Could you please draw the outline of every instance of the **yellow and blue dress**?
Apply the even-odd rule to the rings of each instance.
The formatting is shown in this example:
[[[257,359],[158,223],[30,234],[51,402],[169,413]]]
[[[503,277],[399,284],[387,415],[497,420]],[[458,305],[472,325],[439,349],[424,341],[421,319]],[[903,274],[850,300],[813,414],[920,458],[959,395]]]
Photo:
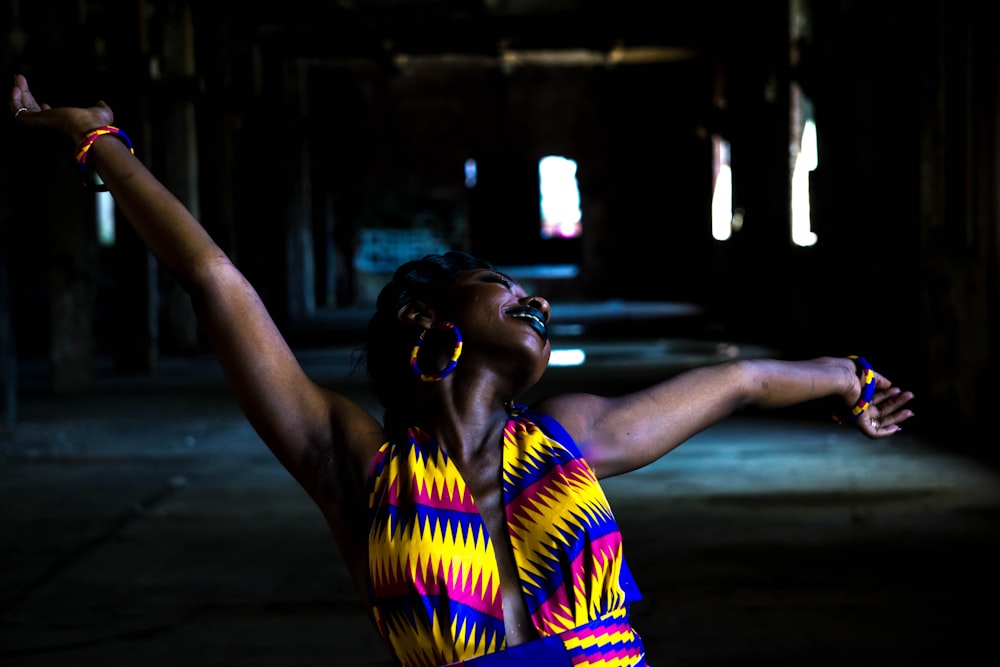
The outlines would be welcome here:
[[[606,497],[594,473],[567,432],[552,417],[517,406],[509,415],[503,438],[503,494],[509,534],[527,606],[541,639],[507,649],[498,570],[491,540],[475,502],[456,467],[438,443],[417,427],[410,428],[406,442],[383,444],[369,476],[369,590],[374,618],[383,639],[404,667],[436,667],[449,664],[488,667],[516,662],[525,667],[532,658],[547,665],[627,666],[646,664],[642,642],[629,623],[628,605],[641,597],[623,558],[620,532]]]

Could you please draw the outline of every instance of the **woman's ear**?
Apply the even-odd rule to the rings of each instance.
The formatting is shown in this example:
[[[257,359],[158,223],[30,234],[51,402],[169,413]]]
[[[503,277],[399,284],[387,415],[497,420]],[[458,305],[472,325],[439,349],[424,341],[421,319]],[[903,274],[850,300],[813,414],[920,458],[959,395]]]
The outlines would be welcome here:
[[[407,324],[416,324],[426,328],[431,328],[437,320],[433,310],[428,303],[414,300],[409,302],[400,309],[397,316],[400,322]]]

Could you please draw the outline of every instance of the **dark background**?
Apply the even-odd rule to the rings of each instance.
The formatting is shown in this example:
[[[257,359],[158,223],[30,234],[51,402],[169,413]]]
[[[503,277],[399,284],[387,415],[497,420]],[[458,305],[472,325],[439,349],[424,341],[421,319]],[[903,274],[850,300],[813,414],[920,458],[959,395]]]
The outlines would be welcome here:
[[[255,284],[312,377],[361,400],[371,400],[363,379],[348,369],[382,275],[355,271],[351,249],[366,230],[425,231],[516,270],[528,287],[552,299],[558,345],[585,345],[592,354],[581,369],[550,369],[540,390],[623,391],[693,365],[736,356],[862,354],[899,385],[916,390],[915,417],[898,436],[876,442],[828,421],[829,406],[728,419],[652,466],[606,483],[644,599],[634,613],[654,665],[967,665],[995,652],[999,487],[992,430],[998,278],[997,126],[998,40],[989,3],[873,1],[371,0],[255,2],[0,0],[0,52],[7,81],[24,72],[38,97],[55,105],[108,101],[143,161],[186,202]],[[40,144],[0,113],[0,630],[0,664],[21,667],[61,665],[225,667],[388,664],[320,515],[244,421],[192,320],[188,302],[120,219],[113,247],[97,243],[93,192],[81,187],[65,143]],[[578,241],[542,240],[538,233],[536,160],[551,153],[573,156],[579,164],[585,232]],[[810,174],[813,247],[789,242],[790,107],[795,85],[814,103],[820,166]],[[711,135],[729,140],[742,227],[725,243],[710,236]],[[616,63],[606,57],[617,48],[658,48],[652,61]],[[464,188],[462,164],[472,156],[480,166],[476,189]],[[575,278],[544,278],[539,266],[577,267]]]
[[[191,208],[255,283],[290,340],[303,347],[356,340],[373,288],[352,268],[351,251],[361,229],[430,225],[449,242],[506,266],[573,265],[579,270],[573,279],[524,279],[556,303],[617,300],[695,304],[702,316],[637,322],[593,321],[587,333],[614,337],[673,337],[763,345],[785,356],[863,354],[895,381],[920,392],[921,429],[940,434],[945,445],[990,456],[994,448],[980,439],[950,436],[978,432],[991,408],[997,290],[997,48],[985,9],[973,2],[742,2],[727,0],[699,3],[371,0],[348,2],[144,2],[6,2],[0,9],[0,42],[6,74],[26,73],[37,95],[56,105],[108,100],[141,157]],[[98,247],[93,231],[93,195],[75,180],[67,145],[42,153],[8,120],[2,123],[0,342],[4,417],[15,423],[18,395],[28,391],[84,393],[102,373],[149,373],[166,357],[204,351],[182,296],[120,221],[115,247]],[[790,97],[797,84],[814,104],[821,161],[811,176],[814,246],[802,248],[788,240]],[[542,240],[538,234],[536,160],[549,153],[571,156],[579,162],[585,233],[577,240]],[[744,223],[728,242],[710,236],[711,136],[717,132],[731,143],[735,203]],[[656,60],[637,63],[594,62],[617,47],[660,47]],[[470,191],[462,183],[462,163],[471,156],[479,163],[479,185]],[[562,54],[559,60],[524,62],[531,53]]]

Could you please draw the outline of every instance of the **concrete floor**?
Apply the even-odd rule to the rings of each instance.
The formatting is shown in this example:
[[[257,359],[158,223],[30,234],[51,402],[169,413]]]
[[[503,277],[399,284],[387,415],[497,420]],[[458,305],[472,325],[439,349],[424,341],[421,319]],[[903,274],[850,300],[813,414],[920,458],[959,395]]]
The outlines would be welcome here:
[[[0,601],[0,666],[47,667],[78,665],[165,667],[391,665],[361,608],[318,511],[262,445],[227,394],[213,359],[173,360],[152,377],[105,379],[95,394],[71,399],[29,394],[22,399],[17,427],[0,434]],[[873,443],[850,428],[796,414],[740,415],[705,432],[651,467],[605,482],[624,534],[627,555],[645,597],[633,613],[654,667],[734,665],[987,665],[996,651],[1000,508],[1000,472],[920,437],[919,418],[896,438]],[[342,382],[347,351],[318,349],[302,354],[307,370],[324,383]],[[572,371],[559,371],[546,390],[577,380]]]

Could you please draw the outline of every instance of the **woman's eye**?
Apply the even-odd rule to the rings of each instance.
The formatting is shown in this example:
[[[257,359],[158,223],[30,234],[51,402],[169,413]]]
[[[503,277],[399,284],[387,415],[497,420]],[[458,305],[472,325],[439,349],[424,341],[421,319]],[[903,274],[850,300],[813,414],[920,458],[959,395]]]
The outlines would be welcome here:
[[[505,277],[499,274],[491,274],[493,273],[485,275],[485,280],[488,282],[494,282],[498,283],[502,285],[508,289],[511,289],[512,285],[511,281]]]

